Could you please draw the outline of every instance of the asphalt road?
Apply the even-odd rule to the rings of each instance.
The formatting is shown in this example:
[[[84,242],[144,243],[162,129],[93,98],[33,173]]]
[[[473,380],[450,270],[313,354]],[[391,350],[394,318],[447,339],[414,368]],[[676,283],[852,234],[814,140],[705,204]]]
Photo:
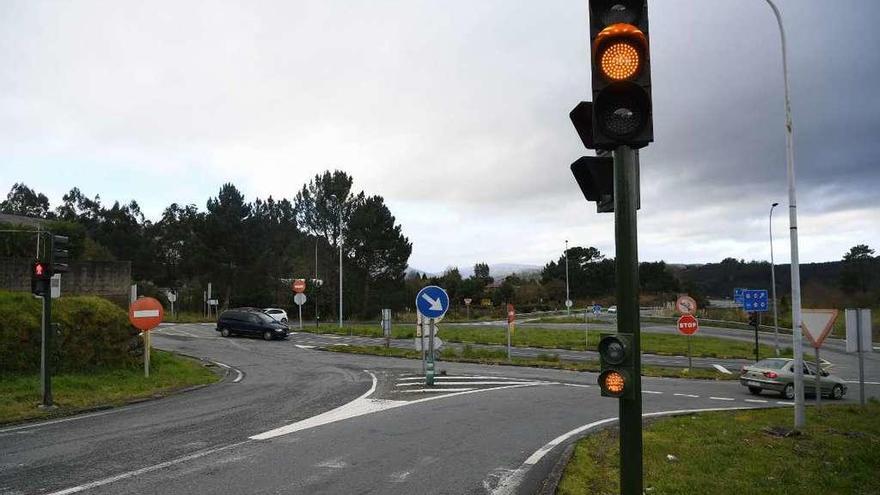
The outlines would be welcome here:
[[[311,493],[534,493],[551,469],[566,442],[576,437],[558,437],[582,426],[616,416],[618,401],[599,397],[594,374],[525,368],[442,363],[438,387],[429,390],[421,384],[419,361],[352,355],[299,348],[301,333],[284,342],[241,338],[223,339],[208,325],[177,325],[156,331],[154,346],[205,358],[229,366],[225,379],[217,385],[163,399],[62,420],[0,429],[0,494],[135,493],[139,494],[214,493],[226,494]],[[752,397],[736,382],[722,382],[644,378],[644,412],[712,408],[787,406],[775,396]]]

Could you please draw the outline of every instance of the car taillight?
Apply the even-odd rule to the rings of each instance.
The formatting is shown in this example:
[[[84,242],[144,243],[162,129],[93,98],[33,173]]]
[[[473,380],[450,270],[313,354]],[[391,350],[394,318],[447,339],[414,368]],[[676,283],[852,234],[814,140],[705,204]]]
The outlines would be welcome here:
[[[763,374],[765,377],[773,379],[778,377],[778,375],[776,372],[768,371],[763,373]]]

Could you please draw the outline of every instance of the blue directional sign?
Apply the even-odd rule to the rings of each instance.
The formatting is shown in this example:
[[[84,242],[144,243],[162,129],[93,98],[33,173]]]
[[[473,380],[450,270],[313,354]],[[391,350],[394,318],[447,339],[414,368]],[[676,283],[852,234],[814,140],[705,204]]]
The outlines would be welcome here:
[[[419,291],[416,298],[416,305],[419,313],[426,318],[438,318],[443,316],[447,311],[449,307],[449,297],[445,290],[437,286],[426,286]]]
[[[592,310],[593,314],[595,315],[599,315],[601,312],[602,307],[598,304],[594,304]]]
[[[750,312],[765,312],[769,310],[768,295],[768,290],[743,290],[743,310]]]
[[[734,291],[734,301],[738,306],[742,307],[743,305],[743,292],[747,289],[739,288],[735,288]]]

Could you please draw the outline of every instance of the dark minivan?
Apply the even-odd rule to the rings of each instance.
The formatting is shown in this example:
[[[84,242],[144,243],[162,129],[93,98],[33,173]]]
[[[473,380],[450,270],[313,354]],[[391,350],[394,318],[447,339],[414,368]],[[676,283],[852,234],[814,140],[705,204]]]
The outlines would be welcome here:
[[[287,325],[277,321],[270,316],[257,309],[243,308],[239,308],[223,311],[218,320],[216,330],[220,332],[223,337],[229,337],[236,334],[261,336],[264,340],[280,339],[287,338],[289,334],[289,329]]]

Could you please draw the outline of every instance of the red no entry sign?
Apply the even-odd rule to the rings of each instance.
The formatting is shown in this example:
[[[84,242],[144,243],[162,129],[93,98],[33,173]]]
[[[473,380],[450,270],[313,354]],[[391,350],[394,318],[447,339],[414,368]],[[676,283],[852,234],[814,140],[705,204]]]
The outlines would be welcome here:
[[[680,332],[685,335],[693,335],[698,331],[699,327],[697,319],[693,315],[685,314],[680,317],[678,321],[678,328]]]
[[[159,325],[163,321],[164,311],[160,302],[153,298],[147,297],[142,297],[132,303],[129,310],[129,318],[132,325],[143,331],[148,331]]]
[[[299,293],[300,293],[304,292],[306,288],[306,284],[304,279],[295,279],[293,282],[292,287],[294,292]]]

